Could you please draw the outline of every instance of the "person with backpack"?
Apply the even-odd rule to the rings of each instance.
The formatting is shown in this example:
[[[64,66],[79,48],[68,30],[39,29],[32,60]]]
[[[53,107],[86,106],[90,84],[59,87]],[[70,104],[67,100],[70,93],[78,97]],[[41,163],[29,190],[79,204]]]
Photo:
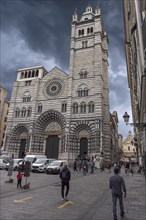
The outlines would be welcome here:
[[[64,165],[64,166],[60,173],[61,185],[61,190],[62,200],[65,200],[63,199],[67,200],[68,192],[69,194],[69,187],[70,189],[69,184],[71,177],[71,173],[67,166],[68,165]],[[66,188],[66,192],[64,192],[65,190],[65,186]]]
[[[121,217],[124,217],[125,213],[124,211],[123,198],[123,191],[124,193],[124,199],[127,195],[126,192],[126,188],[125,183],[123,177],[119,175],[119,168],[117,167],[115,167],[114,170],[115,175],[111,176],[109,180],[109,188],[111,189],[112,195],[113,208],[113,212],[114,220],[117,220],[117,200],[119,200],[120,211]]]

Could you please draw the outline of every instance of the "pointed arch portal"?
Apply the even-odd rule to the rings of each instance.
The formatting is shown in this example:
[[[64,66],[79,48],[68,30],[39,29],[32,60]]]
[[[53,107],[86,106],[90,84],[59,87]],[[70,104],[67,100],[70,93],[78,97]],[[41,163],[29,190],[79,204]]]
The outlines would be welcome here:
[[[56,135],[51,135],[47,137],[46,140],[46,149],[45,154],[47,157],[48,158],[53,158],[58,159],[59,147],[59,137]]]
[[[86,138],[81,138],[80,141],[80,156],[82,157],[86,155],[87,153],[88,155],[88,139]]]

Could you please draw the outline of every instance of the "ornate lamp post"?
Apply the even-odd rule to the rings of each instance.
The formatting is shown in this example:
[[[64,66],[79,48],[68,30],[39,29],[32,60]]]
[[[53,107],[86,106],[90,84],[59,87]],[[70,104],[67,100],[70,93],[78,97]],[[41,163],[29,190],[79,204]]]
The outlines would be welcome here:
[[[138,122],[140,123],[128,123],[129,121],[130,116],[129,116],[127,112],[125,112],[124,116],[123,114],[124,121],[124,123],[125,121],[127,126],[128,124],[132,126],[133,126],[139,130],[139,131],[144,132],[144,135],[146,135],[146,122],[142,123]],[[146,143],[144,143],[144,167],[145,179],[146,177]]]
[[[129,116],[127,112],[125,112],[124,116],[123,114],[124,122],[127,124],[125,125],[130,125],[135,127],[139,129],[140,131],[144,131],[146,128],[146,123],[128,123],[129,121],[130,116]]]

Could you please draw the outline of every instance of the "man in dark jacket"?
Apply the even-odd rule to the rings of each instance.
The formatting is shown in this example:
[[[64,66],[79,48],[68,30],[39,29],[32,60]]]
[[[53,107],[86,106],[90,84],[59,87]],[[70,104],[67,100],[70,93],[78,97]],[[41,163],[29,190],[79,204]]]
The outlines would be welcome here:
[[[62,182],[61,189],[62,198],[63,200],[68,198],[67,197],[67,196],[69,192],[69,182],[71,177],[71,173],[67,166],[68,165],[64,165],[64,166],[61,172],[60,171],[61,184]],[[65,185],[66,187],[66,192],[64,197],[64,195]]]
[[[123,191],[124,193],[124,197],[126,197],[126,188],[125,183],[123,177],[122,178],[119,174],[119,168],[117,167],[115,167],[114,170],[115,175],[111,177],[110,178],[109,182],[109,186],[112,191],[112,195],[113,207],[113,212],[114,220],[117,220],[117,197],[119,200],[120,209],[121,213],[121,217],[123,217],[125,213],[124,211],[123,200]]]

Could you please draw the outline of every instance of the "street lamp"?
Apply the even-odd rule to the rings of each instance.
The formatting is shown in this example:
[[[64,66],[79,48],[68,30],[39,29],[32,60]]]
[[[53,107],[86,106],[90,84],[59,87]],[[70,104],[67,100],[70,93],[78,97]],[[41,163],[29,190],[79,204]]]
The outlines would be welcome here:
[[[134,126],[140,130],[143,131],[146,129],[146,123],[128,123],[129,121],[130,116],[129,116],[127,112],[125,112],[124,116],[123,114],[124,121],[124,123],[125,121],[127,126],[128,124],[132,126]]]
[[[146,130],[146,122],[142,123],[138,122],[140,123],[128,123],[129,121],[130,116],[129,116],[127,112],[125,112],[125,114],[123,116],[124,120],[126,123],[127,126],[128,124],[135,127],[140,131],[144,132],[145,136],[146,134],[145,135]],[[144,149],[144,167],[145,179],[146,177],[146,144],[145,142]]]

